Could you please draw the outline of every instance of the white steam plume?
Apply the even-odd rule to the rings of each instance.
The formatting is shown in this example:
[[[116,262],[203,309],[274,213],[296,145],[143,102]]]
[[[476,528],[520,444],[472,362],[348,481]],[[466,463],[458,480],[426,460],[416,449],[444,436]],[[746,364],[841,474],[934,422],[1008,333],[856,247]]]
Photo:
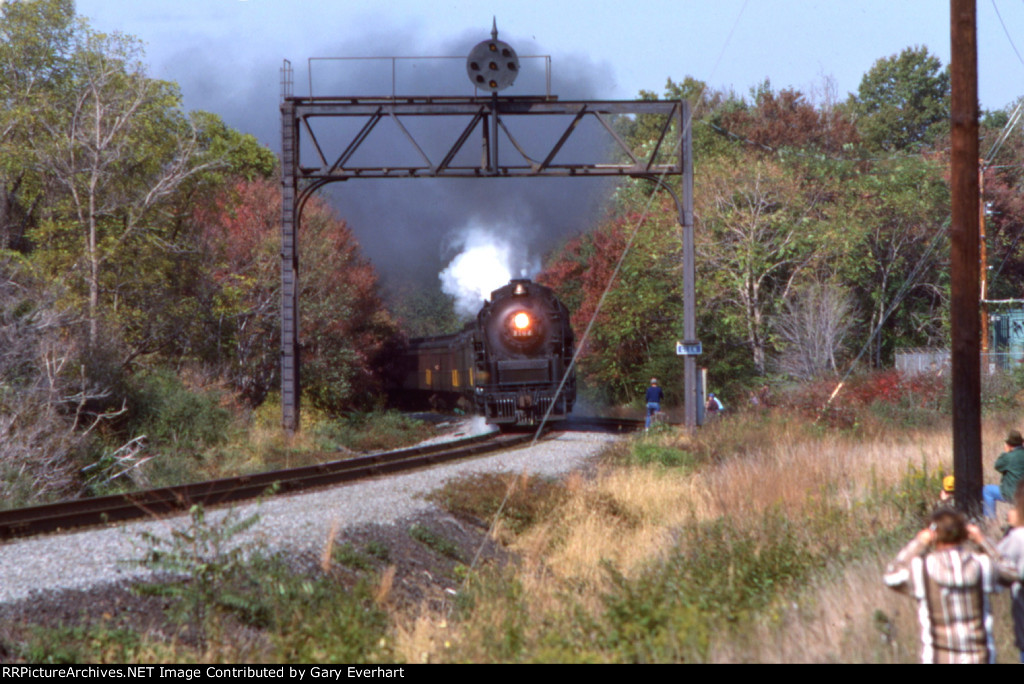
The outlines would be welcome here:
[[[488,225],[473,221],[457,232],[451,240],[451,246],[459,252],[439,275],[443,291],[455,298],[455,309],[459,315],[467,317],[475,316],[492,291],[508,283],[512,278],[531,277],[539,270],[539,263],[536,259],[530,260],[524,245],[518,244],[506,236],[522,235],[523,231],[507,226],[494,224]]]

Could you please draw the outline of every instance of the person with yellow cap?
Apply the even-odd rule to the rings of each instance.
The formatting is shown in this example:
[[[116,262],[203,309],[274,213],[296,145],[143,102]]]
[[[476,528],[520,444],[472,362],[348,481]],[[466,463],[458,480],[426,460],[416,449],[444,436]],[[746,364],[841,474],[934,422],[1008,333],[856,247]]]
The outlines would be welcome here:
[[[943,478],[943,485],[939,497],[940,505],[950,508],[955,508],[954,498],[955,480],[954,475],[948,475]]]

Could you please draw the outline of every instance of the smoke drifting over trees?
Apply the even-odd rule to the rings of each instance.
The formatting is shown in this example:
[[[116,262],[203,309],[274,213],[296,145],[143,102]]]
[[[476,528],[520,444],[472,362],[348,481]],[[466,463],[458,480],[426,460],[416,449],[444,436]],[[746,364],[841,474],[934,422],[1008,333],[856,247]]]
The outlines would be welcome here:
[[[542,255],[594,223],[609,185],[595,179],[391,179],[340,183],[325,188],[324,195],[347,221],[365,251],[391,287],[410,282],[430,286],[455,255],[449,248],[468,221],[500,223],[505,241],[529,245],[533,257]],[[308,57],[415,55],[464,55],[490,32],[483,27],[480,32],[468,33],[446,44],[425,46],[408,30],[361,34],[359,38],[330,45],[310,45],[304,54],[267,56],[259,61],[240,64],[201,45],[182,47],[174,72],[189,75],[178,78],[188,106],[219,113],[228,124],[253,135],[276,152],[280,149],[280,70],[283,58],[290,58],[295,68],[295,95],[309,94]],[[391,95],[391,61],[317,61],[312,65],[312,88],[315,95]],[[472,91],[463,59],[398,61],[394,86],[399,94],[470,95]],[[609,68],[581,59],[553,59],[551,92],[563,100],[605,98],[612,79]],[[367,147],[365,161],[393,160],[409,151],[408,141],[387,121],[374,134],[374,148]],[[505,95],[544,94],[543,60],[523,59],[521,77]],[[559,135],[565,123],[540,122],[551,125],[516,133],[527,146]],[[516,36],[501,35],[523,55],[536,55],[546,50]],[[582,131],[581,145],[592,144],[595,156],[604,154],[606,139]],[[336,136],[346,144],[353,132],[340,126]],[[437,140],[455,139],[450,130],[438,130]],[[471,140],[466,146],[476,152],[479,144]]]

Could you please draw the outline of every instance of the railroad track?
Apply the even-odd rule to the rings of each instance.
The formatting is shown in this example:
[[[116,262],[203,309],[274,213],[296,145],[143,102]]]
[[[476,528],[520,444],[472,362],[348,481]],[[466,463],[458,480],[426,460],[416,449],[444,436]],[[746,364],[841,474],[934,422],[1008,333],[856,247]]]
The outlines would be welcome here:
[[[603,431],[617,433],[635,432],[644,428],[644,421],[635,419],[573,416],[554,429],[572,431]]]
[[[0,511],[0,540],[4,540],[115,522],[180,513],[197,504],[207,507],[257,498],[268,493],[281,494],[401,472],[520,446],[533,440],[533,433],[509,434],[490,433],[433,445],[410,448],[313,465],[149,490],[72,500],[23,508]],[[616,432],[637,428],[643,422],[599,419],[581,419],[557,428],[569,430],[601,429]]]

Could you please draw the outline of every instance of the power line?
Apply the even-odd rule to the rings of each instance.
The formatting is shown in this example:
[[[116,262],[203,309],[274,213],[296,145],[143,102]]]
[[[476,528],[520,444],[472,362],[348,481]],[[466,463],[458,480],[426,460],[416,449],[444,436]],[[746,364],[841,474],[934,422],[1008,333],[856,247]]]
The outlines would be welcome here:
[[[993,8],[1007,38],[1019,61],[1024,65],[1024,59],[1014,43],[1012,38],[1000,13],[996,4],[995,0],[991,0]]]

